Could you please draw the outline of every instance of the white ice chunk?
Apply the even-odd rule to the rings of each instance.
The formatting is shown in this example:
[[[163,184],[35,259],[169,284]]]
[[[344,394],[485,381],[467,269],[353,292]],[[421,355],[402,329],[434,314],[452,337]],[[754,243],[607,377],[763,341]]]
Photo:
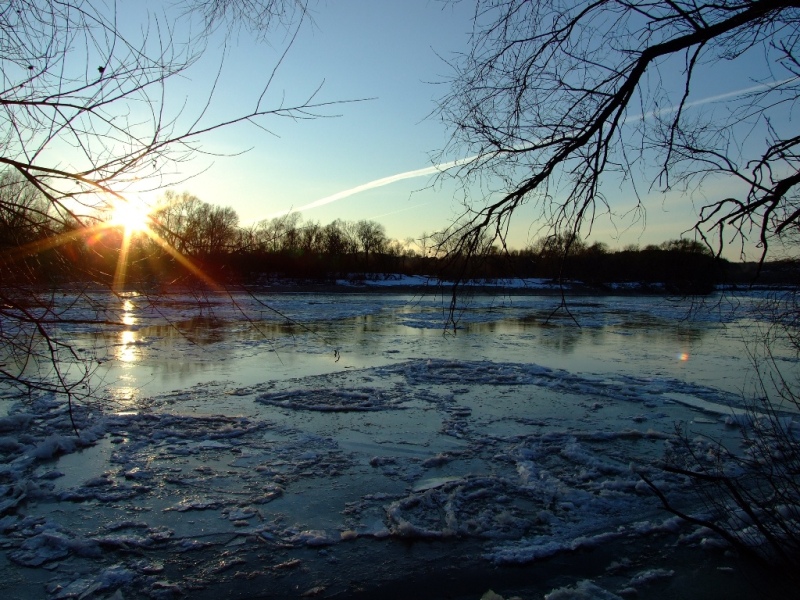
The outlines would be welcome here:
[[[598,586],[589,580],[583,580],[574,586],[568,587],[562,587],[554,590],[544,596],[544,600],[622,600],[621,597]]]
[[[290,537],[288,541],[295,544],[310,546],[324,546],[334,544],[335,540],[328,536],[324,531],[316,530],[304,530]]]
[[[649,584],[657,580],[673,577],[675,571],[657,568],[655,569],[650,569],[637,573],[631,580],[629,585],[634,586],[634,587]]]

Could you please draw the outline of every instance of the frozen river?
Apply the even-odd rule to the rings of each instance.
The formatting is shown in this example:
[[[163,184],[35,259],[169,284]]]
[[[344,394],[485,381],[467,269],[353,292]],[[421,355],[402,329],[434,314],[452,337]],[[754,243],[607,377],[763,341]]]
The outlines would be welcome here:
[[[560,296],[504,293],[463,296],[455,313],[457,328],[445,334],[449,297],[388,291],[363,293],[203,294],[91,296],[91,305],[59,295],[63,315],[88,317],[58,331],[94,369],[87,383],[96,399],[79,403],[73,414],[82,435],[74,436],[64,402],[46,395],[22,396],[8,390],[0,407],[0,594],[4,598],[176,598],[180,597],[481,598],[490,588],[504,597],[541,598],[753,598],[752,580],[735,559],[709,547],[705,535],[666,514],[636,473],[645,472],[678,502],[691,502],[685,483],[654,466],[671,444],[676,422],[695,432],[737,446],[736,412],[754,384],[752,358],[765,331],[756,294],[714,296],[701,303],[655,296],[574,296],[559,310]],[[795,358],[775,344],[771,348],[782,368],[795,372]],[[119,323],[96,327],[92,318]],[[67,376],[78,377],[78,362]]]
[[[120,302],[118,317],[126,326],[95,334],[91,344],[85,331],[76,333],[87,352],[111,363],[97,373],[110,382],[105,391],[122,400],[132,400],[219,379],[244,385],[386,365],[425,358],[541,365],[571,372],[674,378],[739,394],[748,385],[752,370],[747,349],[755,350],[764,326],[755,316],[761,299],[755,296],[717,296],[694,301],[653,296],[581,296],[568,299],[566,309],[560,307],[561,298],[551,295],[480,295],[460,298],[455,335],[449,327],[449,297],[371,292],[367,293],[250,295],[159,298],[153,305],[148,298],[133,296]]]

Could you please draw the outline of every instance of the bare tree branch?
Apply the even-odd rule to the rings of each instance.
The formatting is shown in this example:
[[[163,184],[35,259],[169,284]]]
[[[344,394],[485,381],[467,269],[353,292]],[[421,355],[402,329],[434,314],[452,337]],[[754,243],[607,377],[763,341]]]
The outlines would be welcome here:
[[[336,102],[321,99],[321,84],[292,101],[273,91],[276,75],[304,23],[310,21],[305,0],[182,0],[153,9],[91,0],[8,0],[0,8],[0,281],[0,381],[34,390],[65,394],[70,404],[93,396],[89,385],[96,363],[76,352],[64,326],[89,325],[68,312],[52,290],[67,278],[83,282],[74,294],[93,307],[97,286],[106,286],[106,303],[116,302],[115,275],[86,265],[104,263],[83,260],[89,253],[117,253],[124,264],[123,248],[108,249],[85,243],[88,236],[103,236],[108,227],[103,216],[113,202],[123,201],[131,184],[160,190],[174,173],[191,177],[191,160],[200,153],[212,154],[200,144],[210,133],[239,124],[251,124],[267,133],[274,119],[304,120],[330,116]],[[192,77],[217,40],[244,33],[278,46],[277,57],[256,88],[248,108],[219,112],[222,76],[227,67],[224,48],[214,80],[204,82],[208,95],[177,93],[175,86]],[[207,229],[203,243],[187,249],[198,252],[211,252],[229,247],[238,216],[230,209],[214,209],[206,205],[197,207]],[[117,309],[97,305],[92,325],[118,325]],[[161,231],[180,247],[189,243],[162,226]],[[180,251],[163,239],[158,242],[178,259]]]
[[[678,185],[687,191],[700,188],[706,179],[729,178],[748,187],[737,201],[713,200],[698,213],[696,232],[719,253],[732,241],[724,237],[727,227],[739,240],[759,243],[764,258],[771,240],[797,221],[796,193],[798,165],[790,118],[800,91],[795,54],[800,3],[795,0],[726,1],[706,5],[689,0],[619,1],[509,0],[477,3],[471,51],[456,61],[451,93],[442,99],[437,115],[452,126],[452,137],[441,157],[462,154],[475,158],[446,174],[460,179],[466,191],[478,180],[499,182],[502,189],[467,203],[462,217],[444,236],[462,241],[454,247],[464,255],[474,251],[477,232],[505,231],[514,213],[525,203],[538,207],[541,228],[587,234],[600,211],[613,214],[613,207],[601,191],[605,181],[640,179],[635,162],[650,170],[655,187],[667,193]],[[707,122],[701,119],[693,93],[699,70],[720,61],[742,62],[753,49],[763,53],[770,69],[786,71],[782,80],[773,73],[751,72],[746,91],[728,98],[729,116],[721,117],[718,110]],[[780,131],[757,145],[748,138],[774,121],[780,120]],[[760,155],[753,155],[753,148],[764,148]]]

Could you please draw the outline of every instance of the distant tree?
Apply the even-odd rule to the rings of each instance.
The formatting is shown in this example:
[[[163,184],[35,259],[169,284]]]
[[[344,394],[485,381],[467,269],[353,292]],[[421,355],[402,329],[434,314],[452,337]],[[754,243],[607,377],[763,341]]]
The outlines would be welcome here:
[[[181,253],[187,252],[196,234],[194,230],[197,226],[197,214],[203,204],[199,198],[187,192],[179,194],[171,190],[167,190],[162,197],[157,209],[153,213],[154,230],[167,244]]]
[[[405,250],[405,255],[409,257],[418,257],[422,252],[422,248],[412,236],[407,236],[403,241],[403,246]]]
[[[339,256],[348,252],[348,241],[342,227],[342,221],[338,219],[325,226],[322,230],[322,241],[323,247],[326,253],[331,256]]]
[[[709,248],[705,245],[696,240],[685,238],[680,238],[678,239],[665,241],[660,246],[663,250],[694,254],[711,256],[712,254]]]
[[[353,221],[340,221],[340,227],[345,243],[345,252],[348,254],[357,254],[361,249],[361,241],[359,236],[357,223]]]
[[[234,208],[217,206],[203,201],[188,192],[178,194],[169,189],[163,196],[158,208],[152,213],[153,229],[161,239],[180,253],[192,256],[232,252],[240,247],[244,235],[238,228],[239,218]]]
[[[204,203],[197,212],[197,252],[209,254],[229,253],[235,249],[239,219],[238,215],[232,207],[222,207]]]
[[[292,244],[294,243],[295,233],[302,220],[301,214],[296,212],[292,212],[282,216],[260,221],[256,228],[256,235],[258,242],[260,248],[267,252],[278,252],[292,249]]]
[[[598,241],[594,241],[587,249],[586,247],[586,252],[590,253],[594,255],[604,255],[610,252],[609,246],[604,242]]]
[[[396,273],[405,273],[407,270],[407,259],[409,256],[409,250],[404,243],[394,239],[387,241],[384,250],[386,260],[385,262],[384,271]]]
[[[586,245],[578,234],[571,231],[565,232],[558,232],[541,238],[532,244],[531,248],[535,254],[545,257],[559,259],[559,258],[578,255],[586,249]]]
[[[252,255],[258,253],[261,249],[258,236],[258,223],[247,226],[238,227],[235,245],[237,250],[243,253]]]
[[[43,278],[47,272],[45,257],[41,253],[40,243],[47,237],[56,233],[53,228],[59,225],[51,221],[48,213],[49,205],[37,188],[18,173],[7,170],[0,174],[0,281],[5,284],[5,289],[0,289],[0,305],[9,307],[13,305],[13,287],[17,285],[34,284]],[[0,342],[5,341],[1,332]],[[3,312],[0,308],[0,321]],[[47,253],[49,259],[53,253]]]
[[[300,245],[302,252],[308,254],[320,252],[323,246],[323,230],[318,222],[308,222],[301,230],[301,236]]]
[[[457,256],[460,248],[458,242],[458,240],[444,231],[437,231],[423,237],[420,242],[421,246],[427,249],[428,255],[440,258],[450,256]]]
[[[364,252],[367,265],[371,254],[379,253],[383,251],[387,242],[387,238],[384,226],[374,221],[361,220],[356,223],[355,230],[360,245],[360,249]]]
[[[298,213],[291,213],[281,220],[279,233],[280,237],[280,250],[286,253],[294,253],[299,252],[301,240],[301,229],[300,225],[303,217]]]

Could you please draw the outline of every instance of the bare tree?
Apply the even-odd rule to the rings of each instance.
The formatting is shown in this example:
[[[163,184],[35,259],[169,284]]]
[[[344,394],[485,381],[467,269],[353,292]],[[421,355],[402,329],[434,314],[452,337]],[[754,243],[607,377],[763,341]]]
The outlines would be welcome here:
[[[477,249],[476,237],[484,230],[503,242],[513,213],[525,203],[537,206],[542,226],[553,231],[589,234],[598,213],[614,213],[615,208],[603,190],[627,181],[639,199],[640,188],[696,192],[708,181],[735,183],[738,195],[712,197],[699,208],[695,232],[719,254],[726,244],[757,242],[764,257],[775,238],[796,227],[800,217],[798,151],[800,139],[793,117],[800,90],[800,68],[797,51],[800,2],[785,0],[725,0],[708,4],[689,0],[504,0],[497,2],[479,0],[475,12],[471,51],[456,61],[451,91],[441,102],[439,116],[452,126],[451,142],[443,153],[468,155],[453,172],[470,186],[477,177],[491,187],[484,201],[469,204],[463,218],[446,232],[469,254]],[[741,91],[725,95],[712,111],[696,94],[697,79],[722,60],[739,66],[740,80],[732,83]],[[643,217],[642,199],[632,213]]]
[[[35,186],[17,172],[10,171],[0,174],[0,245],[6,248],[20,246],[34,241],[48,234],[51,225],[48,213],[49,208],[45,198]]]
[[[360,220],[355,225],[355,232],[361,249],[365,255],[365,265],[369,265],[369,260],[370,254],[374,254],[382,252],[387,242],[386,234],[384,226],[374,221]]]
[[[322,248],[323,234],[322,226],[317,222],[312,221],[304,225],[301,231],[301,248],[304,253],[311,253],[320,252]]]
[[[468,203],[462,217],[437,240],[450,254],[481,255],[486,234],[504,243],[512,215],[525,203],[536,206],[541,227],[563,241],[589,235],[599,213],[614,215],[615,205],[603,191],[629,185],[639,202],[633,213],[643,219],[643,190],[678,191],[700,198],[694,229],[697,238],[718,255],[731,244],[743,255],[748,244],[758,245],[762,262],[776,244],[795,235],[800,224],[800,133],[797,129],[797,108],[800,97],[800,2],[787,0],[724,0],[708,3],[691,0],[477,0],[471,51],[454,62],[455,74],[450,92],[441,102],[439,115],[452,126],[452,136],[440,162],[445,163],[457,152],[468,158],[451,163],[469,193],[478,181],[490,192],[475,203]],[[711,528],[736,547],[790,571],[796,570],[800,536],[798,524],[800,440],[781,411],[799,406],[796,378],[762,380],[762,400],[749,403],[750,425],[744,430],[748,451],[737,454],[710,440],[702,443],[722,458],[709,465],[691,435],[677,435],[676,454],[667,457],[665,468],[690,477],[701,499],[714,510],[711,517],[699,519],[678,508],[654,485],[650,485],[668,509]],[[697,97],[698,79],[724,63],[736,67],[735,92],[709,98]],[[775,322],[796,340],[796,302]],[[710,182],[736,191],[716,195]],[[559,247],[565,260],[572,244]],[[682,242],[674,250],[695,248]],[[756,368],[770,362],[755,359]]]
[[[35,239],[2,251],[0,265],[4,273],[25,273],[31,260],[107,229],[102,216],[112,203],[125,201],[126,190],[156,190],[199,169],[189,164],[207,133],[235,124],[248,122],[266,131],[270,118],[305,119],[323,115],[331,103],[318,100],[318,87],[293,103],[280,94],[274,106],[269,105],[274,76],[307,14],[303,0],[189,0],[152,7],[91,0],[9,0],[0,7],[0,171],[0,210],[15,232],[20,218],[36,232]],[[53,278],[45,290],[33,278],[4,278],[2,294],[2,334],[0,338],[0,381],[66,393],[69,399],[91,393],[86,386],[89,366],[78,377],[65,375],[69,361],[81,364],[81,358],[59,332],[68,317],[56,307],[53,289],[59,282]],[[226,38],[243,28],[263,37],[276,30],[283,37],[285,52],[264,72],[262,88],[255,91],[248,108],[221,116],[217,108],[218,84],[225,70],[225,46],[214,47],[214,34],[224,28]],[[188,79],[210,49],[220,56],[217,74],[207,81],[209,91],[205,98],[188,98],[173,87]],[[183,251],[178,210],[175,223],[162,223],[160,243]],[[78,257],[57,275],[74,281],[83,261]],[[97,307],[98,322],[116,323],[120,320],[109,307]],[[106,282],[99,272],[83,272],[79,278],[86,285]],[[224,238],[236,219],[229,213],[218,215]],[[9,202],[6,191],[20,189]],[[56,260],[68,254],[55,252]]]
[[[323,242],[322,243],[325,252],[332,256],[339,256],[343,254],[347,251],[347,242],[346,237],[342,230],[342,221],[337,219],[324,227],[322,231]]]
[[[182,248],[182,252],[190,256],[207,255],[232,252],[238,233],[238,215],[233,208],[217,206],[201,201],[191,203],[190,210],[185,210],[185,219],[181,225],[179,242]],[[190,198],[197,200],[194,196]]]
[[[153,214],[154,229],[158,236],[177,251],[181,253],[186,253],[193,237],[193,224],[198,220],[196,214],[204,203],[197,197],[187,192],[177,193],[172,190],[166,190],[159,205]]]

